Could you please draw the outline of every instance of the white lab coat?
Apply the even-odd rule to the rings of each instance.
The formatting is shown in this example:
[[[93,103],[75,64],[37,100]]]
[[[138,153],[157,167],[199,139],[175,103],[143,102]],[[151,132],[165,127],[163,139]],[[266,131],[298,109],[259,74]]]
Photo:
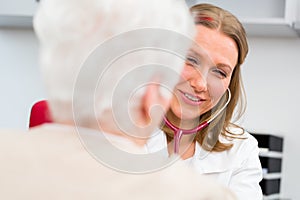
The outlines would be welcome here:
[[[260,200],[263,198],[261,189],[259,183],[262,178],[262,170],[259,158],[259,150],[257,141],[253,136],[246,132],[242,136],[248,139],[235,139],[232,141],[233,147],[229,150],[221,152],[208,152],[202,149],[200,145],[197,142],[194,156],[186,161],[188,165],[194,168],[201,174],[203,174],[216,180],[220,183],[230,188],[237,196],[239,200]],[[151,138],[147,144],[147,148],[149,152],[154,152],[162,149],[166,150],[164,154],[168,154],[166,148],[167,142],[165,134],[161,131]],[[230,130],[236,133],[239,129],[234,128]],[[223,142],[225,138],[221,138]]]

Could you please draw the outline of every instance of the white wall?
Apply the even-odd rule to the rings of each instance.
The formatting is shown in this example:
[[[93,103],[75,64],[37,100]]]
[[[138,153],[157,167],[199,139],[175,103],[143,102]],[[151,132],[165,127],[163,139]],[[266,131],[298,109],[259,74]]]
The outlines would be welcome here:
[[[0,62],[0,89],[1,93],[0,104],[0,128],[17,128],[26,129],[28,125],[28,121],[29,111],[33,102],[44,97],[38,69],[37,52],[38,43],[32,30],[28,29],[0,29],[0,53],[1,57]]]
[[[300,111],[300,93],[298,88],[300,84],[300,38],[293,39],[285,38],[249,38],[250,52],[246,62],[243,67],[244,81],[248,99],[248,109],[242,123],[247,130],[284,135],[284,146],[283,172],[282,185],[282,191],[283,197],[295,199],[300,199],[300,191],[298,188],[300,178],[299,174],[300,164],[297,144],[300,140],[300,132],[298,129],[298,115]],[[0,30],[0,89],[1,93],[0,104],[0,128],[16,128],[27,129],[29,111],[32,103],[44,97],[43,87],[41,84],[37,63],[37,41],[32,30],[12,29]]]
[[[250,52],[246,62],[243,67],[243,71],[245,88],[247,93],[248,107],[246,114],[243,120],[244,127],[249,130],[265,133],[270,133],[284,136],[283,172],[282,183],[282,196],[286,198],[290,198],[295,200],[300,199],[300,194],[299,185],[300,175],[299,171],[300,167],[299,151],[300,131],[298,127],[299,123],[300,105],[299,107],[300,99],[300,37],[298,38],[249,38]]]

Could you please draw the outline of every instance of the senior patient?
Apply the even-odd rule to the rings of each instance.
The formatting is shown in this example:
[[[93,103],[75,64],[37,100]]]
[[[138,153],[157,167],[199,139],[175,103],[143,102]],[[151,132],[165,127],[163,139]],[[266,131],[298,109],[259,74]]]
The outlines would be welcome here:
[[[178,79],[186,51],[191,44],[188,37],[193,37],[194,30],[193,22],[183,1],[175,0],[61,0],[42,0],[34,20],[34,27],[40,42],[40,64],[47,91],[53,123],[39,126],[28,131],[2,131],[0,135],[0,199],[148,199],[234,199],[232,193],[211,181],[198,175],[175,158],[167,158],[158,154],[148,154],[144,145],[149,134],[157,129],[164,113],[168,107],[172,89]]]

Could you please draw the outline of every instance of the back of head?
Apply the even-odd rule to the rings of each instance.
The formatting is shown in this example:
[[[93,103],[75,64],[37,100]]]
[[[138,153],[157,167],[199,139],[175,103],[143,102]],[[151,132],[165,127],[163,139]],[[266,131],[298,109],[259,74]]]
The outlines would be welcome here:
[[[76,91],[76,100],[79,106],[75,113],[78,117],[79,122],[83,124],[93,121],[92,119],[102,117],[105,111],[112,109],[112,98],[116,98],[120,101],[117,113],[121,114],[128,109],[128,98],[134,93],[143,93],[143,90],[137,92],[129,91],[137,84],[144,84],[150,81],[155,77],[161,80],[170,81],[166,84],[171,87],[176,83],[176,79],[170,77],[170,69],[178,73],[183,65],[184,58],[179,57],[184,55],[174,55],[174,53],[156,53],[147,47],[164,47],[162,43],[173,49],[181,49],[182,53],[187,49],[189,44],[178,41],[178,35],[193,37],[194,30],[192,18],[183,0],[121,0],[42,0],[34,19],[34,28],[40,41],[40,64],[47,91],[50,106],[53,119],[57,122],[69,122],[73,120],[72,102]],[[160,71],[158,67],[138,73],[131,77],[129,81],[121,79],[130,72],[136,71],[137,66],[148,65],[152,63],[169,65],[169,70]],[[79,81],[83,68],[88,63],[97,66],[98,71],[94,72],[95,67],[87,73],[83,81]],[[140,105],[142,95],[135,95],[132,111]],[[99,76],[91,78],[98,85],[91,87],[87,75],[95,75]],[[146,44],[147,48],[143,53],[136,51],[143,48],[140,44]],[[166,34],[159,34],[159,30],[169,30],[170,37]],[[115,95],[114,90],[119,85],[120,94]],[[136,52],[125,57],[123,52]],[[97,52],[92,59],[88,59],[97,48]],[[131,30],[142,31],[128,34]],[[123,50],[121,55],[117,53],[119,49]],[[171,36],[177,33],[176,37]],[[93,97],[92,102],[89,98]],[[89,107],[94,109],[85,109]]]

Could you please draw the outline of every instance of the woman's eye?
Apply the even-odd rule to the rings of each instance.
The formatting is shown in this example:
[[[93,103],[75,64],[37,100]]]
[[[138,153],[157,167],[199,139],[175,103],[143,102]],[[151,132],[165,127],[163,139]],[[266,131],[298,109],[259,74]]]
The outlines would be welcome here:
[[[191,57],[187,57],[186,59],[186,63],[189,65],[196,66],[199,64],[197,60],[196,59]]]
[[[219,69],[215,68],[217,69],[213,69],[214,72],[218,74],[217,75],[221,77],[222,78],[226,78],[227,76],[227,74],[223,71]]]

